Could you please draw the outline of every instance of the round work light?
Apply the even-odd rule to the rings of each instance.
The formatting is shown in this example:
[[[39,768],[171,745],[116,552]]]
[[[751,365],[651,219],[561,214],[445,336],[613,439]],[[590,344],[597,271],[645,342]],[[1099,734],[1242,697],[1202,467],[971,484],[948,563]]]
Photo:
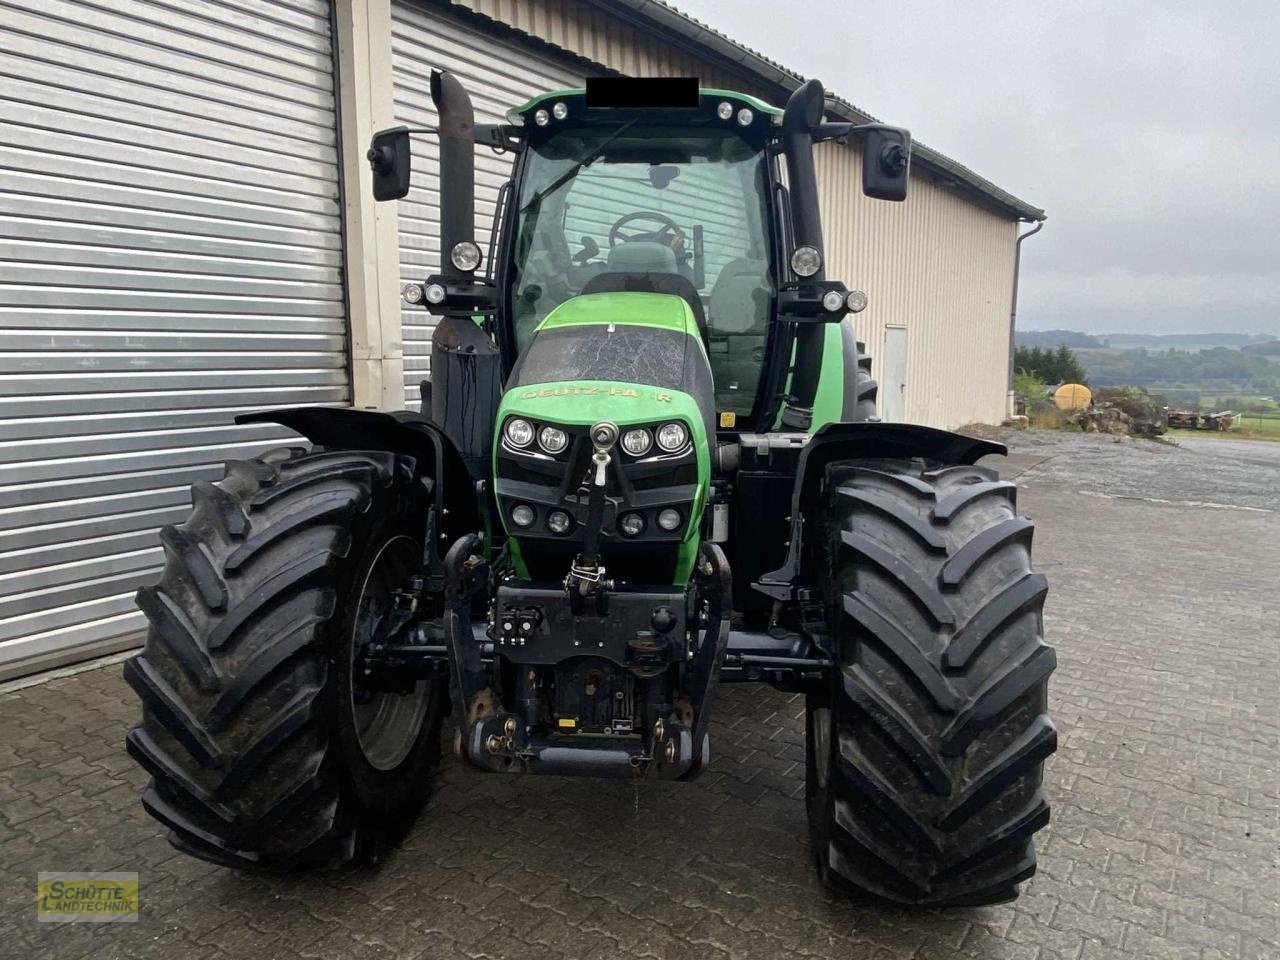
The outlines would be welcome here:
[[[821,255],[815,247],[804,245],[796,248],[790,257],[790,264],[793,272],[802,277],[810,277],[816,274],[822,266],[822,260]]]
[[[645,524],[642,516],[637,513],[627,513],[622,516],[617,523],[620,530],[625,536],[632,537],[638,536],[644,529]]]
[[[657,517],[657,524],[664,530],[670,532],[675,531],[681,524],[681,516],[678,510],[671,508],[667,508],[660,511]]]
[[[621,441],[622,448],[629,454],[638,457],[648,452],[652,445],[652,436],[648,430],[643,428],[637,428],[626,431],[622,436]]]
[[[477,244],[469,240],[464,240],[454,245],[450,253],[450,259],[454,267],[460,271],[468,273],[475,271],[481,263],[481,251]]]
[[[508,420],[504,428],[504,435],[507,441],[514,446],[521,448],[526,447],[534,440],[534,430],[532,424],[521,418],[513,418]]]
[[[564,430],[550,426],[544,426],[539,432],[538,436],[539,444],[546,453],[555,454],[563,451],[568,443],[568,435]]]
[[[681,449],[688,443],[688,433],[684,425],[676,422],[672,422],[662,425],[657,432],[657,444],[664,451],[670,453]]]

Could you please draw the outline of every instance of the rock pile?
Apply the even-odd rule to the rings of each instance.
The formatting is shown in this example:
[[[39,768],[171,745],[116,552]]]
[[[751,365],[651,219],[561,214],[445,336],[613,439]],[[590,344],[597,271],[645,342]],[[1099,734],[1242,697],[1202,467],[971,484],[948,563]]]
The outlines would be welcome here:
[[[1068,420],[1084,431],[1147,437],[1154,437],[1164,434],[1167,429],[1167,420],[1163,409],[1149,397],[1138,394],[1129,394],[1106,398],[1071,416]]]

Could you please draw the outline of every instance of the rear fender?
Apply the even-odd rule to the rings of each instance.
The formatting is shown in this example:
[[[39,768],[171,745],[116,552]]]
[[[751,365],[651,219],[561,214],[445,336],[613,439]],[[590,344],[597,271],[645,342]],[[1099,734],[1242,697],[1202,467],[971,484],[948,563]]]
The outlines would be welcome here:
[[[328,449],[381,450],[414,457],[417,471],[431,491],[436,529],[429,552],[433,556],[442,555],[447,545],[464,534],[482,532],[486,527],[480,504],[485,496],[471,477],[461,457],[445,433],[431,420],[414,411],[387,412],[327,407],[294,407],[263,411],[237,416],[236,423],[276,423],[295,431],[317,446]]]
[[[1004,444],[963,436],[956,433],[918,425],[868,422],[827,424],[814,434],[800,454],[791,505],[791,537],[787,558],[782,567],[764,575],[752,587],[775,600],[788,601],[795,598],[794,590],[800,577],[806,536],[823,492],[822,485],[827,466],[836,461],[851,459],[923,459],[943,464],[971,465],[984,456],[1008,454]]]

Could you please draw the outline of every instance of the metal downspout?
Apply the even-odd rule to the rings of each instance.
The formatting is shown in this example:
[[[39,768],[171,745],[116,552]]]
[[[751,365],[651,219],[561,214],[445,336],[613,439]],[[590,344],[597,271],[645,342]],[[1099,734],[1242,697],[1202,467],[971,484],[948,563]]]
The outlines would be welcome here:
[[[1040,220],[1031,230],[1017,236],[1010,313],[1008,359],[1008,390],[1012,393],[1015,371],[1014,367],[1015,345],[1015,330],[1019,288],[1021,248],[1024,241],[1037,233],[1045,226],[1045,220]],[[1006,412],[1011,415],[1014,410],[1010,409]]]

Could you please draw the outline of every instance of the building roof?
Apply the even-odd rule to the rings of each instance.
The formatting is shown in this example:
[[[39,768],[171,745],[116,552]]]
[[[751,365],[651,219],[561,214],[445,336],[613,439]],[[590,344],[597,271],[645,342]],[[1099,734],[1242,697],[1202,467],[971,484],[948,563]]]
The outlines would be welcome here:
[[[615,14],[622,10],[628,11],[638,18],[738,66],[787,92],[804,83],[804,77],[677,9],[663,0],[587,0],[603,9]],[[975,194],[987,203],[1020,220],[1039,221],[1046,219],[1044,211],[1009,193],[967,167],[916,140],[913,144],[913,160],[926,168],[944,183],[964,192]],[[859,123],[880,122],[871,114],[828,91],[829,112],[843,120]]]

